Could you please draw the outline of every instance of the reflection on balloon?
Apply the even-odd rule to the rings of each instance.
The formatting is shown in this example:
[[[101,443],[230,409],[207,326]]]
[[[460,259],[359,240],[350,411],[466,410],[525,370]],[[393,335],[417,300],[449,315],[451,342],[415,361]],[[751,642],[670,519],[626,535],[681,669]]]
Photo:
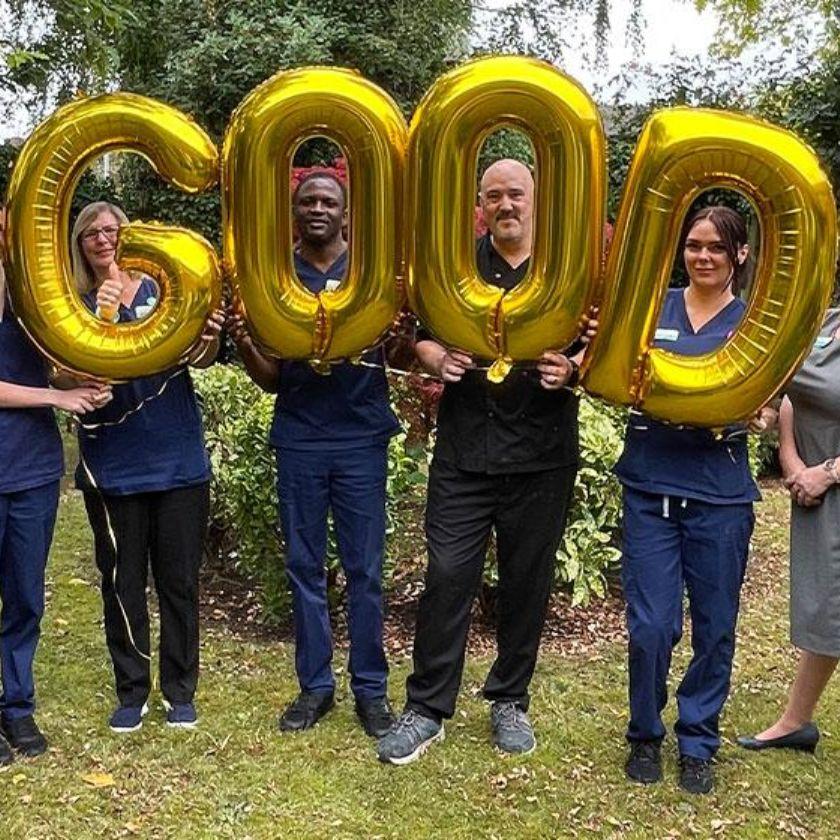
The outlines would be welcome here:
[[[378,87],[350,70],[311,68],[280,73],[251,92],[233,115],[223,146],[223,214],[225,255],[237,306],[243,311],[254,339],[267,352],[285,358],[308,358],[321,361],[352,356],[375,344],[390,326],[404,302],[402,200],[407,127],[395,102]],[[337,290],[313,294],[298,281],[294,267],[292,230],[290,220],[290,173],[294,152],[301,142],[315,135],[328,135],[344,149],[351,180],[349,199],[350,259],[347,275]]]
[[[566,347],[579,333],[579,319],[596,297],[605,206],[605,138],[596,105],[578,83],[546,63],[525,57],[507,56],[477,59],[438,78],[420,104],[410,124],[407,212],[406,228],[409,233],[408,280],[411,305],[427,328],[444,343],[497,362],[492,370],[501,379],[512,361],[536,359],[547,349]],[[506,124],[522,130],[532,139],[537,160],[534,244],[528,277],[509,293],[484,282],[476,270],[473,228],[477,155],[488,134]]]
[[[587,390],[612,402],[637,405],[655,417],[679,423],[716,428],[749,417],[780,388],[806,356],[818,331],[833,288],[837,237],[836,210],[830,185],[814,152],[790,132],[747,116],[709,110],[678,108],[656,113],[647,123],[637,144],[625,188],[607,267],[598,333],[590,349],[583,384]],[[753,202],[760,222],[761,245],[751,299],[741,325],[717,351],[698,357],[686,357],[651,346],[686,211],[698,194],[714,186],[738,190]]]
[[[166,181],[191,194],[209,188],[217,181],[217,151],[207,134],[185,114],[167,105],[136,95],[120,93],[79,100],[60,108],[34,131],[21,150],[8,186],[8,214],[9,290],[17,313],[40,350],[62,367],[115,381],[160,372],[177,363],[200,338],[205,319],[221,298],[221,276],[213,246],[197,235],[185,230],[147,225],[132,225],[120,232],[124,250],[141,258],[153,274],[161,267],[167,277],[158,306],[149,318],[128,327],[106,323],[88,311],[75,290],[68,246],[69,219],[72,196],[81,175],[93,159],[107,152],[132,151],[145,156]]]

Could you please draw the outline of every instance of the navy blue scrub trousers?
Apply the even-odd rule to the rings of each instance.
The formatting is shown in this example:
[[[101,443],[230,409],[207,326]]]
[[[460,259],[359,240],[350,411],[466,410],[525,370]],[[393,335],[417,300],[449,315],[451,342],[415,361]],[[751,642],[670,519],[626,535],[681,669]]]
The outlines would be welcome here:
[[[629,673],[630,721],[627,733],[628,741],[660,741],[666,733],[660,715],[667,702],[667,681],[672,651],[682,636],[683,594],[687,589],[692,626],[693,657],[677,691],[678,719],[675,728],[680,754],[709,760],[719,748],[719,717],[729,691],[740,595],[754,520],[752,503],[716,505],[692,499],[641,492],[624,486],[624,548],[622,571],[629,639]]]
[[[40,623],[44,610],[45,569],[53,534],[59,495],[59,481],[54,481],[39,487],[11,493],[0,494],[0,599],[2,606],[0,617],[0,660],[3,692],[0,696],[0,711],[6,720],[18,719],[32,715],[35,709],[33,662],[40,634]]]
[[[388,669],[383,647],[382,567],[384,551],[387,460],[387,441],[379,444],[330,451],[277,449],[279,511],[286,552],[286,571],[292,593],[296,644],[295,666],[301,690],[321,694],[332,693],[336,687],[332,668],[332,639],[327,597],[326,557],[328,512],[332,512],[339,555],[347,582],[349,618],[351,688],[356,698],[364,702],[385,697]]]

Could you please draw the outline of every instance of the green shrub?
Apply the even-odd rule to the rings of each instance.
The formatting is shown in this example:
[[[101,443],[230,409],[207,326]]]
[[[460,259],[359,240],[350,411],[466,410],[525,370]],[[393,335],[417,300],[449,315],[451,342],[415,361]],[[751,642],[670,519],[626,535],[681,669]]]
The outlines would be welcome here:
[[[618,547],[621,509],[621,487],[611,471],[622,450],[625,419],[625,410],[606,405],[584,395],[580,404],[580,466],[574,493],[574,500],[557,558],[558,579],[572,586],[572,605],[587,603],[592,595],[603,597],[606,592],[606,572],[617,565],[621,553]]]
[[[260,391],[239,366],[216,366],[193,375],[202,399],[207,443],[213,469],[210,552],[252,580],[259,591],[266,619],[275,622],[288,614],[289,600],[282,559],[282,545],[277,525],[274,451],[266,444],[273,411],[273,397]],[[610,470],[621,448],[623,413],[585,398],[581,402],[581,467],[566,535],[557,560],[558,578],[572,589],[575,604],[586,602],[592,594],[605,594],[605,573],[620,555],[616,547],[620,505],[620,489]],[[420,533],[429,457],[429,446],[406,446],[404,433],[392,439],[388,455],[387,548],[385,570],[386,585],[398,560],[411,561],[404,554],[406,532]],[[417,411],[416,396],[403,381],[392,388],[396,411],[404,420]],[[332,599],[341,595],[337,580],[340,564],[331,528],[326,559]],[[492,588],[496,582],[496,566],[491,561],[486,568],[485,583]]]

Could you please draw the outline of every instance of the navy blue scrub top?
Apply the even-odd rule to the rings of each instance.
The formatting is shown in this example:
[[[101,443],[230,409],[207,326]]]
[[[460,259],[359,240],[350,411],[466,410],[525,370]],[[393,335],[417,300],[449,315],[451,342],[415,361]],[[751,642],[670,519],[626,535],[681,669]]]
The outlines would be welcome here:
[[[695,499],[714,504],[731,504],[751,502],[761,498],[750,471],[745,431],[743,427],[731,427],[719,441],[709,430],[665,424],[636,411],[630,411],[624,451],[614,470],[622,484],[644,492]],[[668,291],[653,346],[689,356],[696,356],[711,352],[721,345],[738,326],[746,308],[743,301],[736,298],[697,332],[692,328],[685,308],[684,289]]]
[[[205,450],[201,417],[188,369],[184,367],[177,376],[174,370],[113,385],[113,400],[101,409],[83,416],[81,423],[95,425],[119,419],[148,399],[141,409],[132,414],[122,424],[89,430],[79,427],[80,453],[88,466],[99,489],[106,493],[117,495],[162,491],[199,484],[210,479],[209,459]],[[156,284],[149,278],[144,277],[130,307],[119,305],[119,322],[134,321],[146,316],[155,305],[158,293]],[[76,470],[76,484],[79,489],[93,489],[81,462]],[[96,294],[93,290],[82,297],[86,305],[94,311]],[[162,393],[156,396],[167,379],[168,383]]]
[[[340,449],[384,443],[400,429],[399,422],[390,407],[388,386],[384,368],[385,360],[384,351],[381,347],[364,355],[363,360],[380,366],[371,368],[346,362],[331,366],[329,375],[318,374],[306,361],[282,361],[279,387],[269,441],[273,447],[299,450]],[[346,250],[324,273],[296,253],[294,257],[297,275],[305,287],[314,293],[322,292],[330,280],[341,282],[346,272],[348,254]]]
[[[53,410],[47,407],[39,408],[0,408],[0,493],[12,493],[36,488],[60,479],[64,470],[62,445]],[[18,323],[7,299],[0,325],[0,380],[17,385],[39,388],[49,388],[47,364]]]

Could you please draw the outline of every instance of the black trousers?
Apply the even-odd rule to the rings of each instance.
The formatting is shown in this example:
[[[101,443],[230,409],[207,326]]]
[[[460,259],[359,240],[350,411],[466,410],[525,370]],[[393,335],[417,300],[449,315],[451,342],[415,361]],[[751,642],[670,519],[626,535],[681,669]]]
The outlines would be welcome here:
[[[528,686],[534,671],[552,583],[555,557],[563,533],[577,471],[574,466],[524,474],[489,475],[462,471],[452,464],[436,459],[430,469],[426,516],[428,559],[425,589],[419,603],[414,650],[414,671],[407,681],[407,707],[436,720],[453,716],[463,668],[472,604],[482,578],[491,529],[495,529],[498,562],[497,657],[484,684],[484,697],[489,700],[511,700],[528,709]]]
[[[149,564],[152,569],[160,610],[160,681],[163,695],[171,704],[191,702],[197,686],[199,657],[198,577],[209,513],[209,482],[194,486],[164,491],[123,495],[84,492],[85,502],[94,537],[96,563],[102,575],[102,592],[106,641],[113,664],[117,695],[121,705],[140,706],[147,700],[151,686],[149,662],[142,654],[150,653],[149,619],[146,592]],[[103,503],[107,509],[118,547],[116,557],[108,531]]]

